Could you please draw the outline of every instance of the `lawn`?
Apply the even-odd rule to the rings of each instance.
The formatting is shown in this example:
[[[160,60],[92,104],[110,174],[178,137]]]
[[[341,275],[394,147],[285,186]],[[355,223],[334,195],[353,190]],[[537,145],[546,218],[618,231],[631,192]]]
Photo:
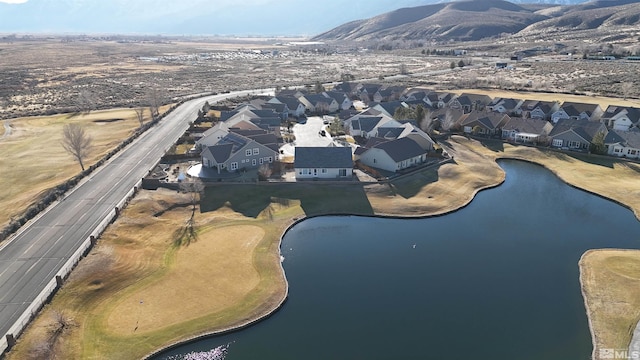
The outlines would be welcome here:
[[[640,318],[640,251],[634,250],[620,250],[606,249],[604,250],[593,250],[585,253],[580,261],[581,282],[584,296],[585,296],[597,348],[628,349],[634,329]]]
[[[638,168],[613,160],[583,159],[553,152],[493,142],[480,142],[455,135],[442,145],[454,156],[455,162],[421,171],[388,184],[365,185],[331,185],[319,183],[215,185],[207,189],[196,216],[198,239],[187,246],[175,246],[173,234],[183,226],[190,213],[189,198],[171,191],[141,192],[102,237],[97,246],[80,264],[63,287],[21,338],[7,359],[23,359],[46,344],[56,313],[65,313],[74,323],[56,343],[55,353],[59,359],[136,359],[175,342],[243,325],[267,315],[279,307],[288,292],[281,266],[279,246],[282,233],[295,221],[305,217],[326,214],[421,216],[441,214],[458,209],[470,202],[479,190],[501,184],[505,175],[495,160],[501,158],[525,159],[545,165],[569,183],[624,202],[629,206],[638,209],[640,195],[634,185]],[[616,186],[600,187],[603,178],[615,182]],[[631,324],[637,315],[630,315],[623,323]],[[588,174],[577,176],[576,171]]]
[[[4,226],[12,217],[19,216],[32,204],[38,201],[45,191],[80,173],[81,169],[77,162],[61,147],[62,129],[65,124],[73,123],[80,124],[93,139],[93,147],[85,164],[86,168],[96,162],[130,135],[139,125],[133,109],[117,109],[106,111],[95,111],[88,114],[66,114],[44,117],[19,118],[11,120],[12,132],[10,136],[0,139],[0,168],[4,170],[0,174],[0,182],[6,185],[0,195],[0,227]]]

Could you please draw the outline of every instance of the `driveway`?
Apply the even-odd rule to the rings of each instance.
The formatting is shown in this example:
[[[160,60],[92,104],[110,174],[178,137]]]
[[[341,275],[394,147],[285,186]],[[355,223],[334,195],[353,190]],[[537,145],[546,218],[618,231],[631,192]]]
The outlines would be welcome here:
[[[281,147],[282,154],[285,156],[294,156],[296,146],[301,147],[326,147],[334,141],[327,132],[326,136],[322,136],[318,133],[325,127],[322,117],[308,117],[306,124],[295,124],[292,130],[296,140],[291,144],[286,144]]]

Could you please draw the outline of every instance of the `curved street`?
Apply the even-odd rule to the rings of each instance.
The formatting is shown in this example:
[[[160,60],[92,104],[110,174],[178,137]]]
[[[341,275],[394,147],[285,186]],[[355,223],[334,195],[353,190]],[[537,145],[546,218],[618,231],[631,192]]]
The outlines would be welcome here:
[[[180,106],[133,142],[64,197],[64,199],[52,205],[36,218],[28,223],[15,235],[0,246],[0,337],[0,355],[6,350],[7,335],[16,336],[22,329],[19,325],[17,330],[14,325],[38,298],[43,291],[55,278],[96,229],[120,202],[160,159],[168,148],[188,129],[190,121],[194,120],[205,101],[213,102],[231,97],[273,91],[271,88],[262,90],[250,90],[212,96],[189,101]]]

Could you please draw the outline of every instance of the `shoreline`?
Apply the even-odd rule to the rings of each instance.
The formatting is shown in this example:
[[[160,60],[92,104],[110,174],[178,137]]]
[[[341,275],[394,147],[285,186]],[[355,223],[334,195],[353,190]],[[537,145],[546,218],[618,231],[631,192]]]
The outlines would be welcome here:
[[[502,176],[498,183],[481,187],[475,189],[468,201],[453,209],[437,213],[417,215],[399,215],[379,213],[372,215],[328,213],[292,218],[292,222],[286,227],[279,239],[278,248],[280,251],[284,236],[297,225],[307,220],[319,217],[334,216],[348,216],[370,218],[401,219],[424,219],[445,216],[461,210],[469,206],[480,192],[498,187],[504,183],[506,179],[506,174],[501,167]],[[240,331],[252,325],[267,319],[279,311],[288,299],[289,285],[284,268],[281,261],[280,266],[285,284],[284,295],[283,299],[276,307],[262,315],[238,326],[232,327],[219,331],[206,333],[181,341],[172,344],[157,350],[143,358],[145,360],[181,346],[200,340],[228,334]],[[562,178],[558,172],[540,162],[515,156],[497,156],[493,161],[499,166],[499,161],[504,160],[520,161],[535,165],[540,166],[549,171],[564,183],[569,186],[576,189],[615,203],[633,212],[637,219],[640,221],[640,213],[636,212],[632,206],[606,196],[573,184]],[[595,358],[596,350],[596,335],[594,331],[592,317],[588,305],[588,299],[585,293],[582,273],[580,273],[579,281],[592,341],[592,357]],[[591,249],[581,255],[580,261],[587,254],[593,251],[604,249]]]

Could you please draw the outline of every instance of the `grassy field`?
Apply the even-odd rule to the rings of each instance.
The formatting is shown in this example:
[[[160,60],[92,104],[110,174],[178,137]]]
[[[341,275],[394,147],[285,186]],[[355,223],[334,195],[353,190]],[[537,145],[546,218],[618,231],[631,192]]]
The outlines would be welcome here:
[[[0,182],[6,185],[0,195],[0,227],[4,226],[11,218],[24,212],[28,206],[38,201],[45,191],[80,173],[81,169],[76,160],[61,147],[62,129],[65,124],[72,123],[80,124],[93,139],[93,146],[85,165],[87,167],[96,162],[130,135],[139,125],[133,109],[118,109],[106,111],[95,111],[88,114],[65,114],[47,117],[22,118],[11,120],[12,134],[0,140],[0,168],[4,170],[0,174]]]
[[[628,348],[634,329],[640,318],[640,251],[634,250],[620,250],[607,249],[603,250],[594,250],[586,252],[580,261],[581,281],[594,333],[594,337],[597,348],[605,348],[624,349]]]
[[[23,359],[42,348],[54,325],[55,313],[65,313],[74,323],[56,343],[54,352],[59,359],[135,359],[169,344],[206,333],[216,332],[243,324],[266,315],[278,307],[286,294],[286,282],[280,266],[279,245],[281,233],[297,219],[307,216],[343,213],[369,215],[425,216],[449,212],[467,204],[478,190],[500,184],[505,175],[494,160],[501,158],[525,159],[543,164],[571,184],[593,191],[602,190],[605,197],[618,198],[638,212],[640,195],[633,185],[639,168],[612,160],[582,159],[561,154],[494,142],[480,142],[456,136],[444,144],[456,162],[420,172],[389,184],[367,185],[332,185],[313,183],[267,185],[222,185],[209,188],[201,203],[201,211],[196,216],[199,238],[187,246],[175,246],[172,234],[184,224],[190,212],[187,198],[171,191],[142,192],[107,231],[91,254],[81,262],[68,281],[20,339],[8,359]],[[616,182],[616,186],[598,187],[604,180]],[[584,172],[589,175],[577,176],[574,172]]]
[[[623,99],[616,97],[592,96],[576,95],[555,93],[514,91],[495,89],[482,90],[480,89],[464,89],[451,91],[456,94],[467,93],[487,95],[493,98],[511,98],[525,100],[554,101],[559,102],[572,102],[594,104],[599,104],[604,111],[609,105],[639,107],[640,101],[636,99]]]

